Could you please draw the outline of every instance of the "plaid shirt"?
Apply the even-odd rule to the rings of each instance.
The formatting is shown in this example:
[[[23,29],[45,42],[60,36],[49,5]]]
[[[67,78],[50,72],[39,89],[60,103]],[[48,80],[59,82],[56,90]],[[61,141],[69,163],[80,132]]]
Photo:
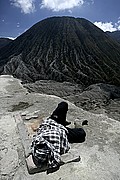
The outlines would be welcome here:
[[[70,149],[67,137],[67,133],[68,133],[67,129],[62,125],[57,123],[53,120],[49,118],[45,120],[44,121],[40,126],[37,132],[37,135],[33,136],[33,139],[31,147],[32,153],[35,159],[37,159],[40,164],[41,164],[47,161],[48,165],[49,168],[53,168],[58,166],[61,160],[60,155],[66,153]]]

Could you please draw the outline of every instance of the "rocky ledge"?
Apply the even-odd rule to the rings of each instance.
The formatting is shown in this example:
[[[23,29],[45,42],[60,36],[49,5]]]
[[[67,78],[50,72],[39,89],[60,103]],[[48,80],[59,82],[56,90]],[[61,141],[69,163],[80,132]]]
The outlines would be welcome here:
[[[34,125],[44,118],[50,115],[53,110],[62,99],[56,96],[43,94],[34,93],[30,93],[21,85],[20,81],[16,79],[11,76],[0,76],[0,97],[1,101],[0,112],[0,148],[1,152],[0,157],[1,162],[0,166],[0,179],[3,180],[33,180],[31,179],[38,180],[40,179],[45,180],[80,180],[78,179],[87,180],[111,180],[109,179],[115,180],[120,179],[120,173],[119,169],[120,165],[120,122],[112,118],[108,118],[108,116],[104,114],[95,114],[86,111],[80,108],[69,102],[69,109],[67,118],[71,123],[71,127],[77,126],[81,126],[82,120],[88,120],[88,125],[83,127],[87,133],[86,142],[79,144],[71,144],[71,148],[70,152],[65,155],[68,157],[72,155],[80,156],[81,160],[78,162],[72,162],[68,164],[63,165],[59,170],[51,174],[46,175],[46,172],[38,173],[31,175],[28,172],[25,159],[26,153],[25,144],[29,146],[27,139],[31,140],[31,127],[33,131],[36,127]],[[21,125],[14,117],[18,116],[19,114],[22,118],[23,116]],[[21,131],[22,127],[23,125],[23,132],[30,132],[26,138],[25,137],[26,135]],[[23,138],[25,139],[23,144]]]

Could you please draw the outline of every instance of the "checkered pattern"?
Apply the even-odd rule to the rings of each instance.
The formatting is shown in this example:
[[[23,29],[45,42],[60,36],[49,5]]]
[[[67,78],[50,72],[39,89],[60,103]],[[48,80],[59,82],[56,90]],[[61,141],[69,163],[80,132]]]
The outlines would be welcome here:
[[[49,118],[48,118],[41,124],[38,130],[37,135],[34,136],[33,139],[31,147],[34,158],[38,160],[38,162],[42,164],[43,163],[47,161],[49,168],[53,168],[58,166],[60,162],[60,155],[66,153],[70,149],[67,137],[67,133],[68,133],[67,129],[62,125],[57,123],[53,120]]]

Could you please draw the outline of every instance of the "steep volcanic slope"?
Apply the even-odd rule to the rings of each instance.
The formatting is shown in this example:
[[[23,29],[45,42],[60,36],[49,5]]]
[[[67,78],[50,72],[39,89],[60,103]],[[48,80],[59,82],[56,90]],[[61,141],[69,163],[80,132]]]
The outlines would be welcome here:
[[[109,32],[106,33],[109,35],[120,43],[120,29],[119,31]]]
[[[1,48],[5,46],[9,43],[13,41],[12,40],[8,38],[0,38],[0,48]]]
[[[94,25],[90,22],[86,20],[81,18],[63,17],[52,17],[44,20],[36,24],[6,47],[0,51],[0,73],[7,74],[12,74],[16,77],[21,79],[26,82],[32,82],[41,79],[52,79],[58,81],[68,81],[80,83],[85,85],[89,85],[93,83],[100,82],[105,82],[120,85],[120,44],[115,41],[108,35]]]

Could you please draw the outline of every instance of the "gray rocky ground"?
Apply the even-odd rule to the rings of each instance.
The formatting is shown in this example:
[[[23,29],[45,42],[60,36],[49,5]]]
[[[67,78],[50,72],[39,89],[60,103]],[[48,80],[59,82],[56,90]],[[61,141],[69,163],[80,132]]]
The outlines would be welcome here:
[[[20,83],[20,81],[10,76],[0,76],[0,139],[0,180],[40,180],[38,179],[46,180],[81,180],[119,180],[120,178],[120,122],[108,117],[105,112],[98,114],[94,114],[81,109],[70,102],[69,102],[69,109],[67,119],[72,122],[71,127],[74,127],[75,125],[80,126],[83,120],[88,120],[88,126],[83,126],[87,134],[86,141],[80,144],[71,144],[71,148],[70,152],[66,154],[67,158],[74,155],[82,157],[80,162],[72,162],[68,164],[61,166],[59,170],[53,173],[47,175],[46,172],[38,173],[31,175],[28,172],[25,159],[26,153],[26,148],[28,144],[28,138],[31,142],[31,139],[29,125],[33,123],[34,121],[41,120],[50,115],[57,105],[62,99],[56,96],[34,93],[29,93]],[[23,117],[21,125],[17,117],[19,116]],[[27,135],[23,133],[28,130],[30,136],[24,137]],[[35,117],[36,113],[38,116]]]
[[[30,83],[24,84],[24,88],[25,86],[27,88],[29,92],[39,92],[39,93],[51,95],[52,94],[60,97],[71,102],[77,106],[87,111],[95,113],[103,113],[107,115],[108,117],[113,118],[119,121],[120,121],[120,87],[119,87],[112,85],[100,83],[91,85],[86,88],[79,84],[70,83],[68,82],[64,82],[62,83],[53,81],[41,80],[42,81],[37,81],[34,83]]]

